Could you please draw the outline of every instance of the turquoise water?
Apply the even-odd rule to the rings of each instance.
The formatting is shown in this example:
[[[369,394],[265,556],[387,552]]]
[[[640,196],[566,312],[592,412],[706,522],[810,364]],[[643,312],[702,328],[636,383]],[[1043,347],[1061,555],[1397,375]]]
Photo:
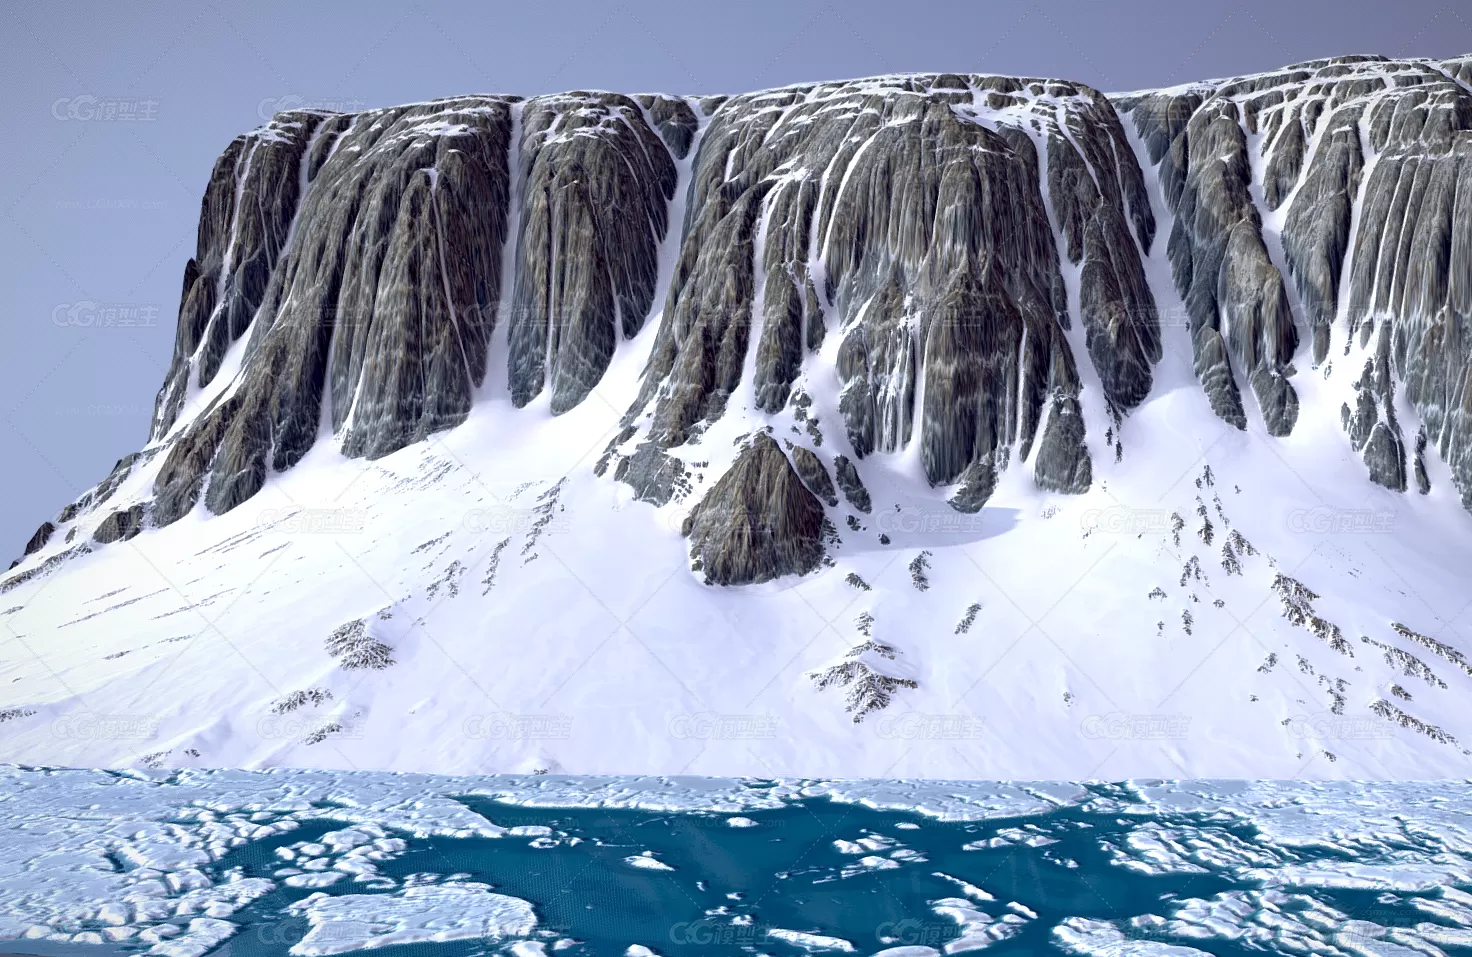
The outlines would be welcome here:
[[[593,811],[558,814],[554,826],[592,839],[556,855],[526,847],[500,848],[484,840],[445,858],[457,871],[480,867],[480,874],[507,892],[535,902],[548,923],[588,942],[644,942],[669,955],[744,953],[741,945],[764,945],[763,928],[814,929],[878,950],[885,935],[904,943],[940,946],[957,935],[957,925],[932,913],[928,901],[963,896],[957,885],[933,874],[938,871],[983,888],[1002,902],[1017,901],[1040,914],[1019,936],[990,948],[1028,954],[1043,946],[1050,916],[1101,916],[1142,912],[1166,892],[1202,896],[1227,888],[1220,881],[1195,877],[1134,877],[1108,864],[1097,844],[1098,824],[1045,847],[1012,846],[993,850],[961,851],[962,845],[1039,819],[1024,818],[978,824],[944,823],[852,805],[818,801],[751,816],[757,827],[733,828],[715,815]],[[841,877],[842,869],[856,860],[834,848],[835,839],[852,840],[873,833],[896,838],[928,858],[925,862]],[[622,864],[624,857],[648,849],[677,870],[645,873]],[[704,913],[719,906],[754,918],[750,927],[733,927]],[[543,814],[493,810],[498,823],[550,823]],[[1076,822],[1083,816],[1073,813],[1049,818],[1050,829]],[[407,859],[427,868],[437,853],[428,849]],[[1065,857],[1078,861],[1078,869],[1058,863]],[[900,823],[921,824],[918,830],[895,828]]]
[[[933,901],[966,897],[960,880],[996,899],[972,904],[996,919],[1010,913],[1023,915],[1014,935],[986,948],[995,955],[1062,953],[1051,932],[1065,917],[1121,921],[1144,914],[1168,914],[1176,902],[1262,887],[1225,867],[1202,873],[1142,874],[1112,862],[1109,850],[1142,824],[1141,818],[1077,805],[1050,812],[981,822],[941,822],[922,816],[818,799],[745,814],[756,826],[732,827],[726,814],[637,810],[535,808],[464,797],[465,804],[503,827],[542,826],[556,831],[556,839],[537,842],[528,837],[410,839],[408,849],[378,869],[397,884],[476,881],[533,904],[549,955],[623,955],[632,943],[665,955],[803,954],[811,950],[769,934],[776,927],[846,940],[855,954],[871,954],[892,946],[919,945],[942,949],[962,932],[955,920],[935,912]],[[393,893],[345,880],[322,891],[280,887],[232,917],[244,929],[212,953],[234,957],[278,957],[307,933],[308,922],[285,909],[310,894]],[[1411,905],[1416,894],[1316,889],[1309,895],[1353,918],[1406,928],[1429,918]],[[312,822],[289,834],[251,843],[215,864],[216,873],[239,867],[246,876],[269,877],[283,865],[274,848],[314,840],[339,825]],[[384,957],[468,957],[505,950],[511,942],[479,939],[379,949]],[[1190,814],[1165,815],[1156,808],[1149,820],[1253,843],[1258,837],[1251,824]],[[1237,939],[1171,940],[1214,955],[1263,953],[1262,945]],[[843,853],[835,843],[867,838],[881,846],[886,869],[855,868],[863,854]],[[1272,847],[1280,866],[1343,859],[1343,851]],[[632,867],[626,859],[647,853],[673,870]],[[1013,839],[1000,847],[963,850],[965,844],[995,838],[1001,833]],[[1141,940],[1152,939],[1149,931],[1130,931]],[[574,941],[553,952],[553,941]],[[1039,847],[1016,840],[1030,835]],[[1443,946],[1447,954],[1472,952]]]

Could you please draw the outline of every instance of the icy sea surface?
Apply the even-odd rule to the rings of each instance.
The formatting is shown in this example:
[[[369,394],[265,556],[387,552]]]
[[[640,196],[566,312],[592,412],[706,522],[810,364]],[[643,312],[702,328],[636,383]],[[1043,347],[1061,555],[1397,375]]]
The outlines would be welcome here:
[[[482,954],[541,955],[851,954],[920,957],[952,953],[1123,955],[1261,954],[1403,957],[1472,954],[1472,796],[1465,782],[1414,783],[1143,781],[1104,784],[532,776],[455,777],[339,772],[114,772],[0,767],[0,954],[267,957],[381,951],[383,957],[469,957]]]

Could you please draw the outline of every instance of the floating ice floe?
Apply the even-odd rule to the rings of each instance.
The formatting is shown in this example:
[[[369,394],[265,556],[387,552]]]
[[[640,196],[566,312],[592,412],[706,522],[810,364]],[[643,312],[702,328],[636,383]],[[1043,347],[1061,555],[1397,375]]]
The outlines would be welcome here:
[[[850,953],[855,950],[854,945],[846,939],[814,933],[778,928],[769,928],[766,933],[768,937],[786,942],[791,945],[811,952],[828,951],[835,951]]]
[[[1066,919],[1053,929],[1052,938],[1066,952],[1087,957],[1209,957],[1209,953],[1198,949],[1149,940],[1131,939],[1109,922],[1074,917]]]
[[[291,910],[305,916],[311,925],[304,938],[293,946],[290,952],[298,957],[319,957],[351,951],[412,944],[482,938],[491,940],[526,937],[536,928],[537,921],[531,904],[521,899],[492,892],[487,885],[470,883],[410,887],[393,894],[331,896],[320,892],[292,905]]]

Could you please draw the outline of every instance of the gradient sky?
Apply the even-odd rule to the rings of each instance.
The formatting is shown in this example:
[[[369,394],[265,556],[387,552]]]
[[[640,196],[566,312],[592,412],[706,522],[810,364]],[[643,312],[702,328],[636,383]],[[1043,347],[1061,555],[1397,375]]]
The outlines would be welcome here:
[[[153,401],[170,357],[184,264],[193,251],[200,199],[214,160],[234,136],[259,124],[275,109],[304,104],[351,110],[474,92],[544,93],[578,88],[683,93],[737,92],[797,82],[905,71],[958,71],[1064,77],[1114,92],[1264,70],[1300,60],[1350,53],[1442,57],[1472,52],[1472,12],[1464,3],[1258,0],[1234,4],[1083,0],[941,3],[799,0],[712,4],[647,0],[627,5],[589,2],[405,4],[372,0],[321,6],[304,2],[196,2],[13,4],[4,12],[0,152],[0,288],[9,304],[0,325],[0,557],[8,564],[38,524],[106,475],[115,460],[145,443]],[[100,326],[84,303],[118,306],[135,325]],[[109,108],[133,113],[135,120],[108,119]]]

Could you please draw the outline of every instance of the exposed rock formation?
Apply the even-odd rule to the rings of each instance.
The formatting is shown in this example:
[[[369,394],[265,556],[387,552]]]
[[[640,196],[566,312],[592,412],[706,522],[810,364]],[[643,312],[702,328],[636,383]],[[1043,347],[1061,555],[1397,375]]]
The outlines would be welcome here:
[[[1362,110],[1357,104],[1335,111],[1327,121],[1312,164],[1295,194],[1283,232],[1285,258],[1298,287],[1304,320],[1313,332],[1313,363],[1322,363],[1327,356],[1331,329],[1337,313],[1342,268],[1353,219],[1353,203],[1364,163],[1359,127]],[[1275,167],[1282,156],[1298,156],[1291,173],[1296,176],[1306,134],[1300,109],[1290,120],[1280,121],[1284,143],[1272,152]],[[1295,182],[1285,169],[1268,182],[1268,205],[1275,210],[1287,197]]]
[[[1235,87],[1229,85],[1202,100],[1200,94],[1160,94],[1127,103],[1154,162],[1162,163],[1161,176],[1176,215],[1168,246],[1175,281],[1188,309],[1198,374],[1218,415],[1242,428],[1244,424],[1234,366],[1254,389],[1269,435],[1287,435],[1297,419],[1297,396],[1286,376],[1299,340],[1281,275],[1273,265],[1261,233],[1261,219],[1251,193],[1253,174],[1240,106],[1230,97]],[[1190,117],[1183,127],[1178,124],[1186,112]]]
[[[204,327],[229,329],[219,350],[251,328],[240,378],[174,440],[156,486],[159,523],[177,520],[202,496],[211,512],[225,512],[259,491],[268,471],[289,469],[316,440],[324,402],[346,455],[378,457],[463,421],[486,372],[488,345],[503,294],[503,249],[510,227],[513,153],[519,157],[520,211],[509,357],[512,398],[523,405],[550,382],[554,412],[576,405],[601,377],[618,338],[636,333],[654,295],[658,245],[664,234],[676,177],[672,158],[646,117],[661,115],[664,135],[679,144],[693,131],[688,107],[646,108],[614,94],[570,94],[518,103],[514,97],[463,98],[353,115],[287,114],[236,144],[217,167],[202,212],[200,250],[181,312],[177,369],[160,395],[156,436],[166,433],[188,393],[187,369],[217,362],[199,351]],[[243,209],[270,188],[282,193],[266,230],[225,200],[240,194]],[[251,282],[221,285],[217,303],[210,292],[220,267],[249,261]]]
[[[1392,400],[1396,378],[1423,419],[1425,434],[1451,469],[1466,506],[1472,509],[1472,417],[1465,410],[1471,345],[1461,331],[1472,309],[1472,57],[1439,62],[1354,56],[1301,63],[1270,74],[1194,86],[1185,92],[1124,97],[1116,104],[1133,118],[1177,215],[1170,252],[1191,316],[1197,372],[1219,415],[1244,427],[1236,376],[1244,376],[1257,393],[1269,431],[1277,435],[1292,427],[1297,398],[1288,381],[1297,328],[1310,330],[1314,365],[1326,361],[1337,322],[1344,353],[1369,348],[1374,371],[1357,382],[1358,407],[1346,420],[1351,443],[1364,454],[1372,480],[1399,491],[1407,486],[1406,440],[1395,420]],[[1253,193],[1258,187],[1266,210],[1286,210],[1282,230],[1283,259],[1298,293],[1296,318],[1269,263]],[[1418,488],[1430,488],[1419,456],[1414,466]]]
[[[56,530],[56,526],[50,521],[45,521],[38,528],[26,544],[23,554],[29,555],[39,550],[46,545]]]
[[[495,318],[505,220],[510,106],[506,101],[465,99],[322,120],[298,175],[310,188],[292,227],[288,248],[263,295],[237,385],[201,414],[173,444],[156,484],[159,524],[175,520],[191,509],[202,492],[211,512],[226,512],[259,491],[268,471],[290,468],[317,439],[324,401],[348,455],[379,456],[462,420],[485,369],[486,341]]]
[[[819,691],[834,687],[844,688],[845,710],[850,713],[855,724],[861,723],[868,714],[888,708],[895,694],[902,689],[914,689],[919,686],[914,679],[887,674],[883,670],[884,664],[895,660],[898,654],[893,647],[868,637],[874,622],[872,616],[865,613],[859,617],[860,632],[867,639],[848,650],[841,661],[825,669],[808,673]]]
[[[313,111],[282,113],[262,128],[234,139],[216,163],[201,206],[196,254],[185,267],[174,357],[157,401],[152,437],[161,438],[173,425],[191,387],[204,387],[213,379],[228,347],[245,333],[262,302],[285,244],[313,164],[321,162],[308,151],[326,115]]]
[[[1382,323],[1374,354],[1366,360],[1363,372],[1355,384],[1356,402],[1354,411],[1349,413],[1347,404],[1340,412],[1353,449],[1362,452],[1372,480],[1396,491],[1405,491],[1407,474],[1405,449],[1397,422],[1394,401],[1395,385],[1391,372],[1389,323]]]
[[[1398,95],[1388,93],[1374,100],[1368,114],[1370,147],[1380,152],[1365,182],[1349,277],[1348,321],[1364,343],[1376,324],[1389,325],[1388,343],[1394,368],[1443,460],[1450,466],[1465,505],[1472,508],[1472,415],[1468,411],[1468,371],[1472,364],[1472,348],[1463,331],[1472,315],[1472,90],[1443,76],[1443,71],[1465,74],[1469,60],[1423,66],[1417,73],[1420,83],[1397,82]],[[1399,430],[1390,419],[1397,459],[1404,458]]]
[[[860,476],[856,467],[850,459],[842,455],[835,457],[835,468],[838,484],[842,490],[845,498],[852,507],[863,513],[869,513],[872,509],[871,497]]]
[[[635,499],[659,506],[667,504],[679,494],[689,491],[688,473],[683,463],[650,441],[639,445],[630,456],[620,458],[613,477],[627,484],[635,490]]]
[[[130,540],[142,531],[146,509],[144,505],[140,504],[123,510],[115,511],[100,523],[93,535],[94,541],[105,544],[121,540]]]
[[[1077,399],[1070,396],[1058,396],[1052,406],[1035,462],[1035,476],[1038,486],[1049,491],[1079,493],[1087,491],[1092,481],[1092,464],[1084,440],[1085,428]]]
[[[1104,96],[1076,84],[996,77],[939,75],[826,84],[737,97],[724,102],[708,124],[695,159],[684,241],[642,391],[626,422],[653,405],[650,438],[668,448],[688,441],[725,412],[751,350],[755,409],[774,415],[786,406],[805,351],[821,342],[832,319],[843,337],[838,356],[842,413],[849,442],[858,456],[900,450],[914,438],[917,416],[926,473],[933,485],[955,483],[971,463],[991,453],[1027,455],[1050,394],[1078,395],[1080,381],[1063,333],[1071,321],[1052,222],[1060,222],[1069,260],[1082,263],[1080,312],[1107,400],[1125,410],[1145,397],[1161,347],[1155,309],[1139,258],[1153,240],[1154,225],[1140,172],[1115,113]],[[1053,202],[1044,198],[1044,168]]]
[[[775,440],[765,433],[758,433],[685,520],[683,534],[690,538],[692,565],[712,583],[726,585],[759,583],[787,574],[804,574],[816,568],[823,558],[823,505],[805,486]]]
[[[838,500],[834,485],[825,466],[815,453],[805,447],[797,446],[792,449],[792,460],[797,471],[805,486],[830,507],[837,507]]]
[[[552,411],[562,412],[580,403],[603,376],[619,338],[637,334],[655,295],[658,245],[667,229],[667,206],[676,186],[675,164],[634,100],[617,94],[572,94],[532,99],[523,106],[520,145],[522,202],[515,293],[510,332],[510,385],[514,403],[525,406],[550,381]]]
[[[965,513],[975,513],[981,510],[994,492],[998,476],[994,456],[988,455],[971,464],[962,475],[958,490],[948,502],[955,510]]]
[[[674,158],[681,161],[687,156],[699,126],[699,119],[685,99],[666,95],[646,95],[634,97],[646,111]]]
[[[815,448],[836,437],[833,477],[809,447],[776,454],[813,502],[875,508],[852,460],[913,450],[925,479],[962,512],[983,508],[1010,462],[1031,460],[1033,481],[1048,492],[1086,493],[1095,479],[1084,422],[1120,422],[1150,394],[1164,341],[1144,263],[1157,237],[1144,168],[1154,163],[1172,221],[1167,254],[1189,319],[1192,366],[1212,409],[1230,425],[1286,436],[1298,420],[1297,366],[1363,370],[1343,411],[1345,437],[1375,482],[1396,491],[1431,488],[1426,454],[1439,454],[1472,509],[1472,339],[1464,334],[1472,306],[1472,57],[1441,62],[1341,56],[1254,76],[1111,98],[1078,83],[977,75],[893,76],[705,98],[580,92],[541,97],[473,96],[353,114],[293,110],[232,142],[216,164],[203,199],[195,255],[186,265],[174,356],[157,402],[151,442],[32,537],[26,554],[53,552],[57,530],[108,542],[201,510],[218,514],[240,505],[329,433],[348,457],[380,458],[463,422],[484,392],[493,353],[513,407],[545,399],[555,415],[587,402],[621,348],[663,301],[636,396],[600,396],[627,412],[597,466],[658,507],[682,499],[705,481],[691,451],[735,404],[762,427],[776,419]],[[720,579],[739,580],[805,565],[806,544],[767,558],[704,530]],[[765,481],[777,462],[759,439],[721,479],[726,499],[745,502],[733,476]],[[666,244],[674,202],[684,202],[680,233]],[[660,250],[679,249],[662,288]]]
[[[804,363],[834,320],[844,336],[839,359],[845,430],[857,455],[897,451],[918,436],[930,481],[950,485],[976,461],[1028,454],[1050,395],[1077,397],[1080,382],[1063,333],[1070,321],[1053,222],[1061,229],[1063,254],[1082,268],[1079,311],[1108,402],[1125,410],[1145,397],[1160,350],[1158,326],[1138,257],[1155,233],[1141,177],[1109,100],[1086,87],[1050,81],[947,75],[844,83],[699,101],[708,126],[694,158],[681,250],[641,396],[628,417],[653,406],[642,452],[621,457],[616,473],[649,502],[668,503],[679,486],[681,467],[659,451],[687,442],[722,414],[750,358],[754,408],[772,415],[786,408]],[[619,340],[637,334],[652,303],[678,161],[694,149],[702,121],[688,100],[578,93],[532,99],[470,97],[352,115],[293,112],[234,142],[216,166],[202,209],[198,250],[187,271],[174,364],[160,396],[154,434],[167,455],[155,480],[154,522],[168,525],[197,506],[223,513],[256,494],[270,472],[291,468],[319,436],[324,414],[348,456],[379,457],[463,421],[485,374],[489,340],[507,302],[508,387],[517,406],[548,390],[553,413],[575,407],[602,378]],[[248,336],[236,380],[204,396],[232,343]],[[191,399],[204,407],[177,423]]]

